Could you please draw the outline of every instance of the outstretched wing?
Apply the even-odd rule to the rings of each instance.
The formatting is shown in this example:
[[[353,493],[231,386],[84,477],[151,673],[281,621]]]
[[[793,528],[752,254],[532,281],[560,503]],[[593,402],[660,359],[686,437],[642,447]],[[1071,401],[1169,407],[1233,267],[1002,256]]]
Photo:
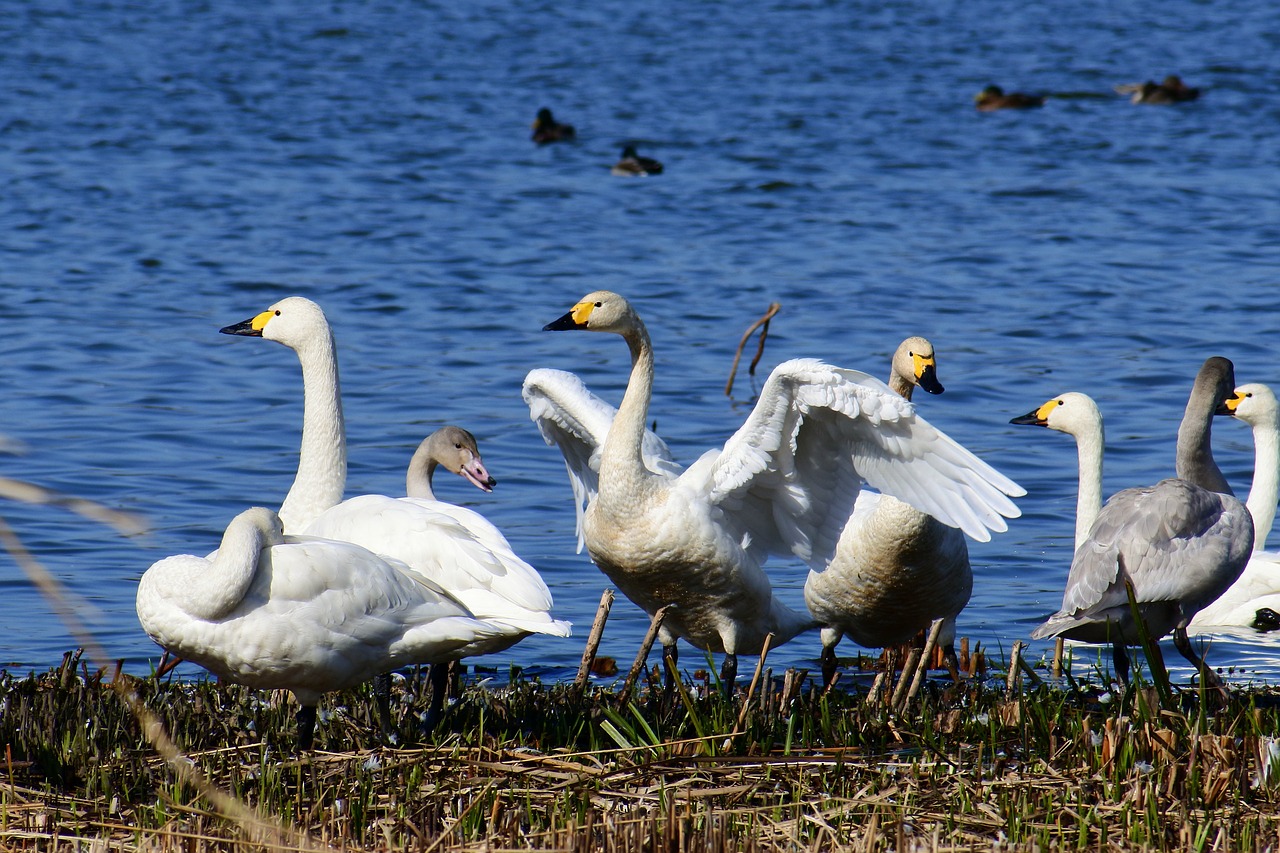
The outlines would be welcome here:
[[[578,550],[584,548],[583,517],[587,506],[597,493],[600,453],[617,409],[592,393],[575,374],[555,369],[534,369],[525,378],[522,393],[533,420],[547,444],[557,446],[563,455],[574,495],[577,520]],[[653,432],[646,430],[642,446],[644,464],[653,473],[673,478],[680,474],[682,467],[676,463],[665,442]]]
[[[703,477],[711,501],[740,519],[745,531],[771,551],[789,550],[819,569],[828,563],[863,482],[903,501],[982,542],[1007,527],[1005,520],[1021,513],[1009,498],[1026,492],[920,417],[912,405],[869,374],[834,367],[814,359],[795,359],[779,365],[771,373],[750,416],[719,453],[708,454],[680,478]]]

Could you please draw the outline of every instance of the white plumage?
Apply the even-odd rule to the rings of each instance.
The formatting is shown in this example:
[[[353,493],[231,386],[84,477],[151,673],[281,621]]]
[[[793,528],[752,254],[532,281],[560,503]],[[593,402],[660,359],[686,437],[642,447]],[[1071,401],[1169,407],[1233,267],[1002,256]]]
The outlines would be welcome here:
[[[447,592],[357,545],[309,537],[284,537],[281,519],[269,509],[251,508],[230,522],[218,550],[206,557],[181,554],[154,563],[140,580],[136,601],[137,614],[146,633],[166,651],[203,666],[221,678],[256,688],[289,689],[311,714],[323,693],[355,686],[374,674],[405,666],[450,660],[460,649],[496,633],[495,627],[476,619]],[[308,748],[310,733],[305,714],[300,717],[300,746]]]
[[[1266,541],[1275,517],[1280,486],[1280,405],[1271,389],[1260,383],[1250,383],[1237,387],[1234,394],[1217,413],[1230,414],[1251,426],[1255,447],[1255,465],[1251,488],[1246,503],[1255,526],[1254,550],[1241,576],[1214,602],[1198,612],[1188,628],[1191,633],[1215,631],[1223,629],[1276,630],[1280,610],[1280,553],[1265,550]]]
[[[972,574],[964,533],[893,497],[863,489],[841,534],[834,558],[820,571],[811,569],[804,590],[808,610],[822,625],[824,680],[829,684],[836,672],[835,648],[844,634],[865,647],[883,647],[906,643],[937,619],[945,620],[939,643],[952,658],[956,617],[968,602],[972,589]],[[908,401],[916,384],[933,394],[944,391],[937,379],[934,347],[926,338],[912,337],[902,342],[893,355],[889,387]],[[976,471],[1007,495],[1016,496],[1025,493],[1019,486],[988,468],[973,466]],[[985,527],[975,531],[983,541],[990,537]]]
[[[785,362],[772,371],[750,416],[719,450],[709,451],[683,471],[644,426],[653,384],[653,353],[645,326],[625,299],[605,290],[585,296],[569,313],[545,328],[613,332],[628,341],[633,369],[621,406],[614,414],[566,374],[538,369],[525,378],[524,397],[545,440],[562,448],[579,507],[579,535],[595,563],[629,598],[650,613],[672,602],[660,638],[670,657],[680,636],[701,649],[726,652],[726,681],[731,683],[737,653],[758,654],[768,633],[777,645],[816,625],[775,599],[761,564],[769,553],[793,553],[819,569],[829,561],[864,480],[978,536],[1005,526],[1003,516],[1017,514],[1011,500],[986,477],[986,466],[915,414],[913,406],[871,376],[804,358]]]
[[[286,530],[354,542],[399,561],[466,604],[477,618],[492,622],[491,637],[471,648],[460,650],[458,657],[501,650],[532,632],[569,636],[570,624],[550,618],[551,594],[535,569],[517,557],[497,529],[476,512],[432,499],[426,470],[433,457],[426,447],[420,448],[406,474],[407,487],[426,480],[424,498],[397,498],[371,494],[341,501],[346,475],[345,431],[340,396],[336,350],[330,326],[321,308],[303,297],[288,297],[247,321],[221,330],[230,334],[258,336],[284,344],[297,353],[302,369],[304,396],[304,422],[298,474],[280,510]],[[465,475],[466,464],[457,470]]]

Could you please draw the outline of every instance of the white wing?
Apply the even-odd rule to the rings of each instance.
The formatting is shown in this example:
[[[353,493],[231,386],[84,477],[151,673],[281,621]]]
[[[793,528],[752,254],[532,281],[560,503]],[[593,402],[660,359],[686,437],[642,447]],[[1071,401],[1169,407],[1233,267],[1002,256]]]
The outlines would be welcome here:
[[[711,501],[727,512],[739,514],[744,528],[772,551],[790,550],[818,570],[829,561],[863,482],[983,541],[1007,527],[1005,520],[1021,513],[1009,498],[1026,492],[920,417],[913,406],[877,379],[859,371],[836,368],[814,359],[795,359],[779,365],[771,373],[750,416],[719,453],[708,454],[679,479],[703,478]]]
[[[530,371],[524,382],[522,392],[533,420],[547,444],[557,446],[563,455],[574,495],[577,520],[578,552],[584,547],[583,516],[586,507],[598,492],[598,476],[600,452],[617,410],[591,392],[575,374],[560,370],[540,368]],[[642,447],[644,465],[654,473],[673,478],[683,471],[663,440],[653,432],[646,430]]]
[[[351,498],[319,515],[305,530],[308,535],[355,543],[380,555],[404,562],[408,569],[462,602],[479,619],[509,626],[516,631],[570,636],[570,624],[549,617],[553,597],[537,571],[513,552],[508,542],[494,526],[474,511],[439,501],[370,495]]]

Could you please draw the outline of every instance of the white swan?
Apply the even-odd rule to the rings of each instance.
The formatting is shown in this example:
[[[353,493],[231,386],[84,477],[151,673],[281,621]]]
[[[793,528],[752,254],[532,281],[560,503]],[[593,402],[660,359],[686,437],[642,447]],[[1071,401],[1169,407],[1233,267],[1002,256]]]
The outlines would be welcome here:
[[[1197,613],[1188,628],[1192,633],[1226,629],[1276,630],[1280,625],[1280,553],[1265,550],[1266,540],[1275,518],[1280,484],[1280,405],[1270,388],[1263,384],[1249,383],[1238,387],[1217,414],[1230,414],[1251,426],[1255,447],[1255,465],[1251,488],[1246,503],[1254,522],[1255,532],[1254,549],[1247,565],[1238,580],[1214,602]]]
[[[659,634],[667,657],[674,661],[676,639],[682,637],[700,649],[726,653],[722,681],[731,687],[739,653],[758,654],[769,633],[779,645],[816,624],[777,601],[761,566],[768,553],[794,553],[820,567],[828,562],[863,480],[975,534],[1005,527],[1004,516],[1016,515],[1016,507],[989,477],[995,472],[917,416],[910,404],[868,375],[805,359],[787,361],[773,370],[749,419],[719,450],[710,451],[684,471],[670,461],[653,441],[646,443],[644,426],[652,390],[654,357],[645,326],[625,298],[599,290],[584,297],[569,313],[544,327],[549,330],[582,329],[620,334],[631,350],[632,371],[622,403],[612,420],[598,406],[574,409],[586,399],[579,386],[564,396],[564,374],[533,370],[524,381],[524,396],[546,441],[561,446],[579,504],[580,534],[594,562],[630,599],[650,614],[673,602]]]
[[[1072,560],[1061,609],[1030,634],[1035,639],[1059,636],[1086,643],[1112,643],[1117,676],[1127,683],[1129,662],[1125,646],[1139,642],[1125,581],[1133,583],[1134,599],[1151,638],[1157,638],[1172,632],[1175,646],[1213,684],[1218,681],[1190,645],[1186,628],[1196,613],[1223,593],[1240,575],[1252,549],[1253,523],[1244,505],[1232,495],[1213,459],[1210,444],[1210,424],[1216,407],[1232,393],[1233,369],[1228,359],[1208,358],[1197,376],[1179,431],[1176,458],[1178,475],[1149,487],[1126,489],[1112,496],[1098,513]],[[1054,412],[1085,411],[1071,406],[1073,399],[1056,398],[1014,423],[1035,423],[1053,427]],[[1098,447],[1097,478],[1101,483],[1101,421],[1095,433]],[[1083,490],[1079,509],[1088,511]],[[1086,465],[1081,465],[1081,483],[1086,480]]]
[[[379,554],[395,558],[448,591],[480,619],[505,627],[506,632],[467,649],[466,656],[498,652],[532,633],[570,637],[571,623],[551,618],[552,595],[537,570],[518,557],[496,527],[473,510],[434,499],[428,469],[442,463],[484,489],[494,482],[483,465],[473,436],[459,427],[445,427],[425,439],[415,454],[406,475],[407,497],[394,498],[382,495],[366,495],[350,498],[318,515],[305,529],[305,534],[357,543]]]
[[[250,508],[230,521],[218,550],[204,558],[190,555],[171,556],[153,564],[140,580],[136,601],[137,614],[146,633],[167,651],[205,667],[221,678],[255,688],[291,689],[301,706],[298,716],[300,749],[310,749],[316,707],[323,693],[355,686],[374,674],[405,666],[450,660],[459,649],[497,632],[493,625],[474,619],[464,606],[438,587],[357,545],[309,537],[284,537],[281,519],[270,509]]]
[[[865,490],[859,494],[853,512],[840,537],[835,556],[822,571],[810,570],[804,591],[807,607],[821,627],[823,683],[832,684],[837,670],[836,647],[845,633],[859,645],[878,648],[906,643],[938,618],[945,620],[940,643],[954,667],[955,619],[968,602],[972,591],[972,573],[964,533],[894,498]],[[925,337],[911,337],[903,341],[892,357],[889,387],[909,401],[917,384],[932,394],[944,391],[937,379],[934,347]],[[1022,493],[1010,480],[1001,484],[1008,495]]]
[[[353,542],[405,563],[423,577],[442,586],[495,630],[470,647],[460,649],[455,658],[501,651],[533,632],[569,637],[571,624],[551,618],[552,597],[536,570],[518,558],[496,528],[476,512],[432,499],[429,472],[433,446],[427,440],[416,452],[406,476],[406,485],[413,497],[397,498],[369,494],[341,501],[346,477],[345,437],[335,343],[328,322],[318,304],[301,297],[287,297],[251,319],[221,329],[226,334],[261,337],[284,344],[297,353],[303,371],[304,419],[298,474],[280,510],[286,530]],[[470,476],[480,488],[489,477],[482,464]],[[443,696],[435,673],[437,689],[430,719],[436,719]],[[480,458],[472,438],[468,453]],[[465,464],[459,471],[468,477]],[[379,702],[385,698],[379,686]]]

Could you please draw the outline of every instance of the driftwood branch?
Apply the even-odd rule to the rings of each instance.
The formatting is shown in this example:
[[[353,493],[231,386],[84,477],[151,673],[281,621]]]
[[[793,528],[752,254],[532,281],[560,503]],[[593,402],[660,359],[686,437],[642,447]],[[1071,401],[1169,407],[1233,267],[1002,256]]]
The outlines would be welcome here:
[[[754,375],[756,367],[762,357],[768,332],[769,322],[780,309],[780,303],[772,302],[764,315],[750,326],[744,334],[737,348],[725,390],[726,396],[730,396],[741,356],[746,343],[757,328],[761,329],[757,351],[749,367],[749,374]]]

